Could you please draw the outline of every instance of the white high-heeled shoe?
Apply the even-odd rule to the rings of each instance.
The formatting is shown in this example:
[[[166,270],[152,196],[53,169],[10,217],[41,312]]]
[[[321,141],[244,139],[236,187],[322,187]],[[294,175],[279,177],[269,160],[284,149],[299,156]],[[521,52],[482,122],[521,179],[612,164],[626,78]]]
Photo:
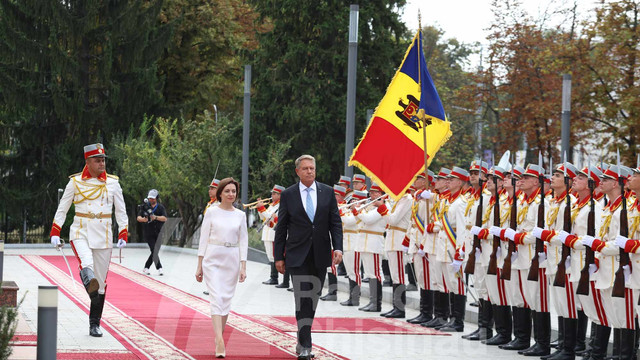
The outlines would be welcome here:
[[[225,358],[226,354],[225,353],[225,347],[223,342],[222,345],[222,351],[220,351],[219,352],[218,347],[216,343],[215,357],[218,358]]]

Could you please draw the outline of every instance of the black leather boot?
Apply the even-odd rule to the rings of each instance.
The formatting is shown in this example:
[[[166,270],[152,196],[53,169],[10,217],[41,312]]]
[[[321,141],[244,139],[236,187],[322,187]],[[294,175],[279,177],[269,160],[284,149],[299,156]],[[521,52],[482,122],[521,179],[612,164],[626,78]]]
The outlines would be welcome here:
[[[620,341],[619,360],[626,360],[637,359],[634,357],[635,351],[635,342],[636,338],[635,334],[635,330],[627,329],[620,329]]]
[[[405,314],[406,294],[405,285],[401,284],[393,284],[393,310],[384,317],[391,318],[404,318]]]
[[[586,350],[586,334],[588,323],[588,318],[584,312],[580,310],[578,314],[576,333],[576,341],[574,350],[576,353]]]
[[[430,321],[420,324],[424,327],[434,328],[439,327],[447,323],[449,315],[448,308],[449,310],[448,294],[438,291],[433,291],[434,301],[434,318]]]
[[[89,318],[90,331],[89,332],[90,336],[97,337],[102,337],[103,334],[100,328],[100,323],[104,305],[105,299],[105,294],[97,294],[93,296],[92,295],[91,300]]]
[[[534,343],[529,348],[522,350],[518,351],[518,354],[522,355],[525,352],[531,351],[535,348],[537,347],[538,330],[537,326],[537,322],[536,311],[532,310],[531,309],[531,314],[533,330]]]
[[[561,351],[555,353],[551,356],[546,358],[549,360],[575,360],[575,347],[577,331],[578,323],[577,319],[564,318],[563,331],[564,329],[563,338],[563,347],[558,349]]]
[[[596,330],[595,339],[592,346],[591,353],[589,359],[592,360],[604,360],[606,355],[611,331],[611,328],[606,326],[600,325],[596,325]]]
[[[620,345],[621,337],[621,329],[615,328],[613,328],[613,347],[612,356],[607,358],[608,359],[615,360],[619,360],[620,349],[621,343]]]
[[[87,267],[80,270],[80,274],[81,280],[86,290],[90,297],[96,296],[98,293],[99,285],[98,281],[95,277],[93,270]]]
[[[513,317],[513,327],[514,339],[505,345],[500,345],[499,348],[506,350],[521,350],[528,349],[530,345],[531,327],[531,310],[527,308],[512,307]]]
[[[278,273],[274,262],[270,262],[270,268],[271,266],[270,273],[270,278],[267,280],[262,282],[262,284],[269,285],[277,285],[278,283]]]
[[[417,284],[415,276],[415,271],[412,263],[407,263],[409,264],[405,264],[405,272],[407,275],[408,281],[408,285],[406,285],[406,291],[414,291],[418,290]]]
[[[563,334],[564,318],[560,316],[557,317],[558,325],[558,336],[555,340],[551,341],[550,346],[552,348],[560,349],[564,348],[562,343],[563,339],[562,334]]]
[[[326,301],[337,301],[337,277],[331,273],[327,273],[328,281],[328,293],[320,298],[321,300]]]
[[[434,305],[433,290],[426,290],[420,289],[420,311],[419,315],[411,319],[408,319],[407,322],[415,324],[420,324],[425,323],[433,319],[433,303]]]
[[[551,323],[550,312],[536,312],[535,315],[537,325],[535,330],[536,334],[536,343],[532,349],[528,351],[526,351],[521,355],[528,356],[532,356],[539,357],[551,354],[550,353],[550,349],[549,342],[550,344]]]
[[[464,331],[464,320],[466,308],[466,295],[454,295],[453,308],[452,319],[453,317],[453,322],[445,325],[437,329],[444,332],[460,332]]]
[[[591,350],[595,341],[596,337],[596,334],[597,324],[593,322],[589,322],[591,323],[590,330],[590,335],[588,341],[585,341],[585,350],[581,351],[576,351],[576,356],[582,356],[588,359],[590,358]]]
[[[512,320],[511,307],[507,306],[493,305],[493,312],[495,323],[496,332],[497,334],[491,338],[487,340],[482,342],[488,345],[503,345],[508,343],[511,341],[512,325]]]
[[[358,309],[367,312],[381,312],[382,290],[382,283],[375,278],[371,278],[373,279],[369,279],[370,299],[370,304]]]
[[[393,302],[393,297],[396,291],[398,285],[396,284],[392,284],[392,307],[391,309],[380,314],[380,316],[385,317],[390,314],[396,311],[395,304],[394,300]],[[384,282],[383,285],[384,287]]]
[[[493,335],[492,329],[493,323],[493,312],[491,303],[483,299],[479,299],[478,320],[478,329],[470,334],[461,337],[469,340],[474,341],[485,340],[490,339]]]
[[[384,279],[382,285],[385,287],[390,287],[393,285],[390,272],[388,260],[387,259],[383,259],[381,263],[382,263],[382,270]]]
[[[345,301],[341,302],[340,304],[344,306],[357,306],[359,305],[360,293],[360,286],[358,286],[356,282],[350,279],[349,280],[349,298]]]

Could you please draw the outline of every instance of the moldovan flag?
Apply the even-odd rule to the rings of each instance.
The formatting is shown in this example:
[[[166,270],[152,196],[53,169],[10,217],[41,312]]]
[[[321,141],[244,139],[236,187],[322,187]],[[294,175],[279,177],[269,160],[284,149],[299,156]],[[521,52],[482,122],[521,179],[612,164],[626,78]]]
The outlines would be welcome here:
[[[450,123],[446,120],[443,107],[427,68],[422,48],[421,34],[419,30],[406,53],[401,65],[391,82],[384,97],[379,104],[363,137],[350,158],[349,165],[358,167],[377,183],[394,199],[401,197],[419,174],[425,171],[423,129],[422,119],[426,117],[426,136],[428,163],[430,163],[437,152],[451,136]]]

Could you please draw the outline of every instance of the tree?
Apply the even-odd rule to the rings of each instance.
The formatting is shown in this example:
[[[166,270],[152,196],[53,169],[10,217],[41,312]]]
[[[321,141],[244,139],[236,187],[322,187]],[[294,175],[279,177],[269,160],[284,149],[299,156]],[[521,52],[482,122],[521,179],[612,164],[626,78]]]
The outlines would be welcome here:
[[[22,1],[0,0],[0,166],[3,170],[3,186],[0,193],[7,209],[16,211],[28,204],[36,204],[31,211],[43,215],[42,221],[49,222],[55,201],[53,188],[64,183],[64,175],[82,170],[82,145],[104,140],[111,134],[127,130],[131,124],[139,122],[143,114],[153,109],[162,99],[162,81],[157,75],[157,63],[169,39],[171,26],[157,21],[163,0],[110,1],[104,0],[28,0]]]
[[[252,165],[262,158],[269,143],[274,139],[281,142],[290,141],[292,146],[283,159],[294,159],[305,152],[316,156],[318,180],[330,183],[336,180],[344,168],[344,157],[348,40],[349,6],[342,1],[328,0],[305,2],[290,0],[252,0],[264,20],[273,24],[273,30],[260,35],[258,48],[253,54],[253,85],[252,116],[255,120],[251,124]],[[399,20],[398,10],[405,4],[405,0],[376,0],[361,3],[359,14],[358,67],[357,79],[356,134],[363,134],[366,123],[365,118],[366,110],[375,108],[389,83],[395,70],[392,64],[399,64],[409,43],[406,28]],[[294,170],[289,166],[275,181],[284,185],[294,183]],[[263,175],[252,168],[252,184]],[[266,191],[260,188],[256,193]]]

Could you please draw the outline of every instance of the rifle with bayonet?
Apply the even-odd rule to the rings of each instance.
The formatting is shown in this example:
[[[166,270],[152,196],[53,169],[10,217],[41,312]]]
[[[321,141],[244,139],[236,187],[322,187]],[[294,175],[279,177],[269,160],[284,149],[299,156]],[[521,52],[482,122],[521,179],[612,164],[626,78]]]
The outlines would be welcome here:
[[[537,222],[537,227],[544,228],[545,217],[544,202],[544,171],[542,171],[542,157],[540,153],[539,156],[540,172],[538,177],[540,186],[540,203],[538,207]],[[531,261],[530,272],[529,270],[528,279],[530,281],[538,281],[539,277],[539,254],[544,251],[544,244],[542,240],[536,237],[535,249],[535,253]]]
[[[630,260],[629,255],[623,248],[619,248],[619,266],[615,274],[615,278],[612,292],[612,296],[615,297],[624,298],[625,294],[625,284],[624,267],[629,266]],[[618,181],[621,191],[622,209],[620,212],[620,228],[619,233],[621,236],[628,237],[628,229],[627,206],[626,197],[625,199],[624,181],[620,174],[621,171],[619,157],[619,151],[618,153]]]
[[[478,235],[474,235],[472,246],[469,255],[464,271],[467,274],[474,274],[476,261],[476,253],[480,246],[480,240]],[[482,220],[483,198],[482,190],[483,184],[481,173],[482,173],[482,160],[479,160],[479,203],[476,209],[476,220],[475,225],[478,227],[482,227]]]
[[[503,266],[503,270],[501,276],[502,280],[511,280],[512,258],[513,254],[516,250],[515,242],[511,240],[508,240],[508,250],[504,260]],[[517,204],[516,181],[515,177],[513,173],[513,167],[516,165],[512,165],[511,180],[513,192],[510,217],[510,227],[515,231],[517,227]]]
[[[564,180],[566,191],[566,205],[564,211],[564,217],[563,230],[571,235],[572,226],[571,225],[571,201],[569,185],[569,178],[567,175],[566,153],[565,155],[565,163],[563,164],[564,170]],[[554,286],[565,287],[566,269],[566,261],[570,254],[570,248],[563,243],[562,246],[562,250],[560,262],[558,263],[556,275],[554,282]]]
[[[500,246],[500,237],[494,235],[492,245],[492,252],[490,256],[487,274],[492,275],[497,275],[497,253]],[[494,173],[493,180],[495,191],[495,201],[493,210],[494,214],[493,213],[494,218],[493,225],[500,228],[500,198],[497,183],[497,177]]]
[[[595,255],[593,250],[589,247],[585,245],[585,263],[581,271],[579,282],[576,290],[577,294],[588,296],[589,294],[589,281],[590,277],[589,270],[590,265],[595,263]],[[595,217],[594,182],[591,176],[590,165],[587,166],[588,172],[588,185],[590,192],[590,211],[588,215],[587,226],[587,235],[591,236],[595,236]]]

